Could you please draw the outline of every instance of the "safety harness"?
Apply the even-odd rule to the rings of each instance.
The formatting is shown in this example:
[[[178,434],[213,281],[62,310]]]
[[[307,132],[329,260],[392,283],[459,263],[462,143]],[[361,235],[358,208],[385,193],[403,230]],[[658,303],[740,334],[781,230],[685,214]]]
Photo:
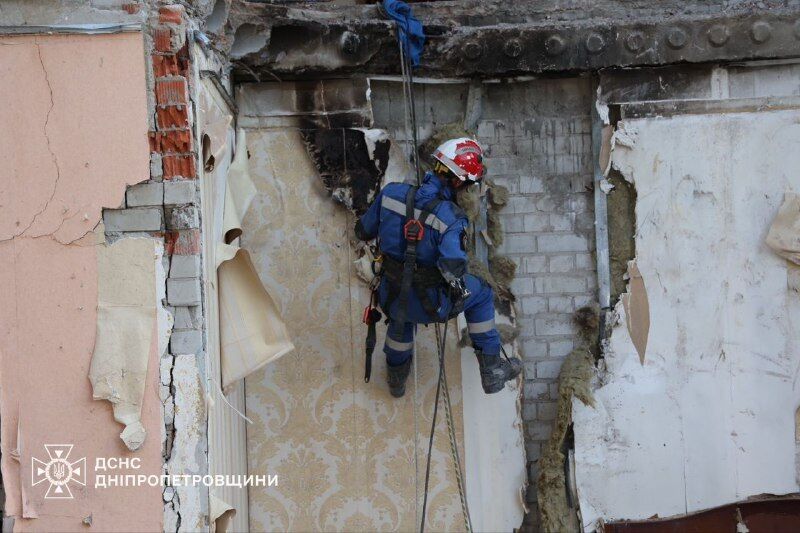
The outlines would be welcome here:
[[[391,309],[395,301],[399,302],[394,318],[395,327],[400,329],[397,334],[401,334],[406,321],[409,296],[413,290],[422,304],[430,322],[445,322],[447,318],[440,319],[438,306],[431,300],[428,289],[445,287],[445,281],[437,267],[417,265],[417,246],[425,234],[425,222],[441,202],[441,198],[434,198],[421,209],[419,220],[415,216],[415,197],[418,187],[410,186],[405,197],[405,222],[403,226],[403,233],[406,244],[403,262],[398,261],[387,255],[381,255],[382,269],[373,282],[369,304],[364,310],[363,321],[368,327],[365,345],[365,382],[369,382],[371,376],[372,358],[376,342],[376,326],[382,316],[377,307],[377,292],[379,284],[379,276],[385,276],[389,285],[385,311]]]

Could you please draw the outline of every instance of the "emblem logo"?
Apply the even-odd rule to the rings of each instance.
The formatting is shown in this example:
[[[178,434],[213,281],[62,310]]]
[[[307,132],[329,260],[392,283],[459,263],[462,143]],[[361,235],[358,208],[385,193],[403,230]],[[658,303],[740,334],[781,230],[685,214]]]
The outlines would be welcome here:
[[[32,486],[37,485],[45,481],[49,482],[49,486],[45,495],[45,499],[73,499],[69,484],[74,482],[80,485],[86,485],[86,479],[85,456],[73,462],[68,461],[73,447],[71,444],[44,444],[48,457],[48,461],[42,461],[32,456]]]

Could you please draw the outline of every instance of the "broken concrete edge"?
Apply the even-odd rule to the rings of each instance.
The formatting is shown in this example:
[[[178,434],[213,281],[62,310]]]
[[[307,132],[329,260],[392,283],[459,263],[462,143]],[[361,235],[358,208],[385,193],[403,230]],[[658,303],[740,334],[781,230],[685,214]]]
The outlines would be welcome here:
[[[503,25],[499,12],[484,11],[484,18],[495,19],[494,24],[482,24],[474,9],[416,4],[415,11],[421,17],[428,38],[418,74],[425,76],[492,76],[530,73],[587,71],[613,67],[649,66],[798,56],[800,30],[796,24],[798,8],[754,8],[752,4],[728,9],[714,8],[694,12],[665,5],[661,14],[625,6],[625,18],[620,16],[620,6],[608,1],[606,9],[594,10],[590,18],[578,16],[559,17],[559,7],[538,22],[527,13],[526,22],[520,23],[521,14]],[[398,50],[392,23],[381,18],[374,6],[363,6],[347,11],[348,17],[335,12],[235,1],[231,6],[225,31],[217,37],[217,46],[231,53],[234,60],[234,75],[241,81],[266,81],[276,78],[306,78],[324,74],[399,74]],[[300,50],[298,35],[303,35],[303,47],[314,41],[313,48]]]
[[[549,532],[581,529],[580,511],[576,496],[576,487],[568,486],[567,473],[572,468],[564,451],[574,449],[568,437],[571,430],[573,401],[577,399],[587,406],[594,407],[593,390],[597,386],[596,379],[603,366],[600,362],[606,352],[612,329],[619,324],[619,317],[614,310],[619,303],[646,313],[647,303],[642,280],[635,263],[636,193],[633,177],[614,166],[613,155],[615,147],[632,148],[636,138],[630,138],[619,118],[619,106],[609,106],[599,100],[597,104],[601,119],[607,126],[602,131],[601,145],[597,154],[599,167],[608,186],[602,190],[607,202],[608,246],[611,283],[611,296],[609,309],[583,308],[576,312],[574,319],[582,335],[582,342],[565,359],[559,375],[559,394],[556,419],[553,431],[539,458],[538,499],[542,531]],[[633,335],[634,329],[638,332],[641,363],[648,338],[644,322],[649,326],[649,312],[645,321],[634,328],[629,318],[626,324]]]

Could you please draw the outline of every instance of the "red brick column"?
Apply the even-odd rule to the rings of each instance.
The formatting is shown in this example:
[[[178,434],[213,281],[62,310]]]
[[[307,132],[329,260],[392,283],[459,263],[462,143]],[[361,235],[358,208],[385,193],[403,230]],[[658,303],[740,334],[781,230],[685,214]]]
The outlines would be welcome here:
[[[188,85],[189,61],[184,8],[177,5],[159,7],[158,23],[153,29],[154,49],[151,56],[155,81],[156,112],[155,131],[150,132],[151,151],[161,154],[164,181],[179,178],[193,179],[197,178],[191,126],[191,115],[189,107],[189,89]]]

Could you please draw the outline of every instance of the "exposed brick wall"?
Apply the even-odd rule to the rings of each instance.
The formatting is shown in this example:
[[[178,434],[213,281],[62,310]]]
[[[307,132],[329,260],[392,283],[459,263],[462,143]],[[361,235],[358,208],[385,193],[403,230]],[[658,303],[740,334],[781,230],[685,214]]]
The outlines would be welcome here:
[[[201,244],[198,177],[196,168],[197,150],[193,132],[193,110],[190,96],[191,82],[189,47],[187,43],[188,23],[184,7],[179,5],[162,5],[149,14],[145,42],[149,60],[148,93],[150,132],[150,180],[128,187],[122,207],[115,209],[105,209],[103,214],[107,239],[112,240],[126,236],[147,235],[164,238],[165,264],[168,274],[166,285],[166,306],[175,319],[167,353],[161,360],[161,397],[166,433],[163,452],[165,463],[169,469],[174,469],[171,459],[175,431],[176,401],[186,400],[193,391],[185,390],[177,391],[173,378],[173,368],[179,357],[197,357],[197,367],[203,368],[204,347],[201,272]],[[175,531],[182,520],[192,524],[199,519],[188,514],[202,510],[182,508],[179,496],[171,486],[164,490],[165,509],[164,526],[165,531]],[[169,471],[170,474],[207,474],[207,464],[200,462],[196,471],[179,471],[187,465],[177,464],[178,471]],[[188,456],[197,452],[192,450],[180,452]],[[202,494],[197,501],[208,500]]]
[[[489,174],[494,181],[509,188],[511,195],[509,204],[501,215],[506,233],[505,242],[499,251],[513,258],[519,267],[513,289],[518,299],[517,311],[521,328],[520,342],[525,365],[525,401],[523,410],[530,478],[534,484],[537,475],[536,466],[542,444],[550,435],[556,414],[557,380],[564,357],[572,350],[576,336],[571,317],[576,309],[596,301],[596,274],[593,255],[594,245],[593,195],[589,189],[592,179],[590,83],[585,78],[537,80],[523,83],[485,85],[482,114],[478,127],[478,139],[488,150]],[[536,496],[534,485],[527,498],[533,503]]]

